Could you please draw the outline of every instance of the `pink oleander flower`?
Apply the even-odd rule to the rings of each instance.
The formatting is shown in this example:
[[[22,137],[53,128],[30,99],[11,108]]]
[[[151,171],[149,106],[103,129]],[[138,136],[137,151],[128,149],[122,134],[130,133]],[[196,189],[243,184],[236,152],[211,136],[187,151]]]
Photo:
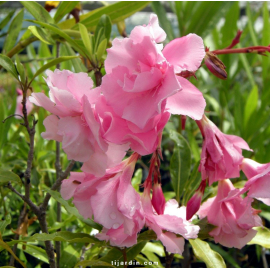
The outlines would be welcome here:
[[[223,133],[218,129],[214,123],[209,120],[205,115],[201,120],[197,122],[201,130],[204,140],[202,148],[201,159],[199,170],[202,176],[202,180],[209,179],[209,185],[216,181],[221,180],[228,178],[232,178],[239,177],[239,173],[243,158],[241,149],[252,151],[249,147],[247,143],[241,138],[237,136],[231,135],[227,135]]]
[[[23,109],[22,101],[23,99],[23,93],[21,89],[18,89],[16,90],[18,95],[17,97],[16,106],[15,114],[22,115],[23,115],[22,109]],[[31,112],[33,108],[33,104],[30,102],[28,96],[26,99],[26,104],[27,114],[28,116]],[[16,116],[14,117],[18,118],[20,117]]]
[[[185,220],[186,212],[185,207],[179,207],[178,202],[173,199],[168,201],[165,206],[164,213],[159,215],[153,207],[151,200],[150,194],[151,182],[148,182],[144,190],[142,197],[142,204],[145,215],[145,219],[146,225],[156,233],[157,239],[161,241],[166,248],[167,252],[182,254],[184,247],[184,238],[188,239],[193,238],[197,238],[199,230],[199,226],[194,225],[189,222]]]
[[[74,198],[73,202],[82,216],[86,218],[92,218],[94,215],[94,221],[103,225],[104,227],[101,233],[95,236],[101,240],[107,240],[112,244],[120,247],[125,246],[131,246],[137,243],[137,234],[142,228],[144,224],[144,217],[140,200],[140,196],[131,185],[131,180],[136,162],[139,156],[136,152],[132,156],[126,159],[118,165],[110,169],[107,169],[106,174],[102,177],[98,177],[85,173],[71,173],[71,177],[63,181],[61,188],[61,194],[64,199]]]
[[[256,214],[259,212],[251,207],[252,199],[248,197],[243,199],[241,196],[234,197],[229,199],[227,197],[231,191],[235,191],[236,190],[230,180],[221,180],[218,185],[218,191],[217,196],[209,199],[203,204],[198,212],[200,219],[207,217],[208,222],[216,226],[218,226],[209,233],[214,238],[215,242],[227,247],[235,247],[240,249],[250,241],[255,236],[257,232],[251,228],[262,225],[260,217]]]
[[[270,191],[269,187],[270,183],[270,163],[265,164],[261,164],[254,161],[250,159],[245,158],[242,163],[241,168],[245,175],[247,176],[248,180],[245,185],[243,189],[241,190],[241,194],[246,192],[247,191],[248,191],[247,196],[250,197],[255,198],[261,201],[270,206]]]
[[[104,138],[116,144],[122,145],[123,144],[129,144],[130,148],[141,155],[147,155],[153,153],[156,149],[158,145],[159,141],[159,137],[164,127],[168,121],[170,117],[170,112],[164,112],[152,118],[147,127],[142,130],[135,125],[129,122],[117,115],[111,107],[107,105],[107,101],[102,94],[96,104],[95,110],[100,119],[102,119],[101,124],[101,131]]]
[[[109,133],[105,135],[106,139],[112,142],[125,142],[130,138],[137,134],[150,138],[146,132],[152,131],[156,132],[160,123],[160,119],[167,118],[168,121],[170,113],[187,115],[195,119],[201,119],[205,106],[205,101],[200,91],[193,86],[189,81],[182,77],[176,75],[187,70],[193,72],[198,69],[205,54],[203,42],[199,36],[193,34],[173,40],[162,50],[163,45],[156,42],[162,42],[166,37],[166,33],[158,26],[158,20],[156,15],[151,15],[149,24],[146,26],[136,26],[131,33],[129,38],[121,39],[114,39],[112,48],[108,49],[108,54],[105,64],[106,74],[103,78],[101,90],[106,100],[108,106],[112,108],[111,122],[120,122],[124,129],[115,130],[113,134]],[[141,154],[149,154],[156,150],[149,147],[143,152],[134,148],[134,143],[131,148]],[[157,142],[156,134],[152,134],[151,141]]]
[[[67,70],[62,71],[58,70],[53,71],[47,70],[48,77],[46,81],[50,89],[49,93],[50,99],[43,93],[32,93],[29,99],[35,104],[42,107],[53,114],[49,116],[43,121],[47,131],[41,134],[43,138],[50,140],[54,140],[62,142],[62,147],[69,159],[73,159],[77,161],[84,162],[82,169],[86,172],[100,176],[104,175],[106,169],[119,163],[125,155],[128,145],[116,145],[105,141],[102,136],[100,129],[100,120],[95,113],[95,103],[100,95],[100,88],[92,89],[93,83],[90,77],[85,73],[73,73]]]

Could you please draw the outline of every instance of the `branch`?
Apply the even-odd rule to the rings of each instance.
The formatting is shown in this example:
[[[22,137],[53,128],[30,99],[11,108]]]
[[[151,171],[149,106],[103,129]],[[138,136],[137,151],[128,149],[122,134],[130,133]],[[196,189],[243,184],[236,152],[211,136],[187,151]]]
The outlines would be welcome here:
[[[60,186],[62,182],[69,174],[72,168],[75,163],[75,161],[73,160],[71,160],[68,166],[65,171],[61,174],[51,188],[51,190],[57,190]],[[47,208],[49,200],[50,200],[51,196],[49,193],[47,193],[44,199],[43,203],[40,208],[43,210],[45,210]]]

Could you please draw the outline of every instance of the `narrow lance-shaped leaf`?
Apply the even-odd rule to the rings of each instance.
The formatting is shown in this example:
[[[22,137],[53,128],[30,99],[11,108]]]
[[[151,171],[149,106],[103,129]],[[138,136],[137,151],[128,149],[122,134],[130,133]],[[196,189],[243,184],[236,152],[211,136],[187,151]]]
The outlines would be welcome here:
[[[6,17],[1,21],[0,26],[0,31],[6,26],[14,14],[15,12],[15,10],[12,10],[12,11],[8,13]]]
[[[41,41],[47,44],[54,44],[55,42],[44,30],[39,27],[35,26],[29,26],[28,28],[32,33],[35,36]]]
[[[6,219],[2,221],[0,221],[0,233],[3,235],[8,224],[9,225],[11,223],[11,219],[10,215],[8,215],[4,218]]]
[[[16,68],[14,64],[10,58],[2,54],[0,54],[0,66],[1,66],[13,75],[14,78],[18,80],[18,74]]]
[[[0,185],[5,185],[9,183],[9,182],[19,184],[21,185],[22,183],[20,177],[16,174],[10,171],[2,169],[0,169]]]
[[[185,184],[188,179],[190,171],[191,161],[191,151],[189,146],[185,138],[181,135],[175,131],[170,131],[170,138],[175,141],[175,145],[174,147],[173,154],[170,161],[170,172],[172,180],[173,187],[176,194],[176,200],[179,202],[183,192]]]
[[[257,228],[253,228],[257,231],[257,233],[253,239],[247,244],[249,245],[256,244],[266,248],[269,249],[270,249],[270,240],[269,242],[270,236],[270,230],[268,228],[264,227],[255,227]]]
[[[19,34],[21,30],[24,14],[24,9],[21,9],[17,15],[14,18],[11,23],[9,27],[8,34],[5,41],[4,45],[3,50],[5,53],[9,52],[14,46],[15,45]]]
[[[58,7],[54,16],[54,21],[57,23],[66,15],[72,11],[76,6],[79,2],[80,1],[61,1],[60,5]]]
[[[34,1],[20,1],[20,2],[33,16],[33,17],[39,21],[47,23],[49,23],[53,24],[54,22],[50,15],[45,8],[38,3]]]
[[[205,242],[199,239],[190,240],[189,241],[193,249],[194,253],[197,258],[201,260],[206,264],[207,268],[226,268],[226,265],[221,255],[218,253],[212,250],[207,242]]]
[[[70,206],[69,203],[62,198],[59,192],[50,190],[51,189],[45,188],[44,188],[46,192],[50,193],[52,197],[62,205],[66,210],[69,214],[71,214],[75,216],[82,221],[93,228],[98,229],[96,230],[101,230],[102,228],[102,226],[100,224],[96,223],[93,221],[89,219],[84,219],[79,213],[77,209],[77,208]]]
[[[95,30],[95,33],[99,31],[102,27],[104,30],[104,35],[108,42],[110,39],[110,38],[112,26],[111,22],[110,17],[105,14],[101,16],[99,21]]]
[[[2,238],[0,234],[0,246],[7,250],[25,269],[26,267],[26,265],[16,256],[12,250],[1,238]]]
[[[87,50],[87,54],[91,60],[92,58],[93,50],[92,45],[89,34],[86,27],[82,24],[79,24],[79,27],[81,35],[82,40],[84,45]]]
[[[85,54],[81,47],[77,45],[77,44],[70,36],[60,29],[50,24],[45,23],[38,21],[28,20],[28,21],[42,26],[50,30],[56,34],[60,36],[66,40],[69,44],[83,56],[85,56]]]
[[[34,75],[29,84],[30,86],[31,84],[35,78],[46,70],[53,66],[57,65],[59,63],[76,58],[78,58],[78,56],[64,56],[57,58],[53,60],[52,60],[40,68]]]
[[[93,31],[95,28],[100,18],[103,14],[105,14],[109,16],[112,22],[112,24],[114,24],[127,18],[136,12],[142,9],[147,6],[150,2],[151,1],[120,1],[113,4],[108,5],[87,13],[80,16],[80,23],[84,24],[87,28],[89,31]],[[70,19],[65,21],[58,24],[59,27],[63,29],[68,29],[72,28],[77,30],[79,25],[75,24],[75,19]]]
[[[103,39],[99,45],[96,53],[97,57],[97,60],[100,61],[102,57],[106,50],[107,46],[107,39]]]
[[[252,89],[249,95],[245,106],[244,117],[244,126],[247,127],[248,125],[248,121],[253,113],[256,109],[258,104],[258,89],[256,85],[252,88]]]

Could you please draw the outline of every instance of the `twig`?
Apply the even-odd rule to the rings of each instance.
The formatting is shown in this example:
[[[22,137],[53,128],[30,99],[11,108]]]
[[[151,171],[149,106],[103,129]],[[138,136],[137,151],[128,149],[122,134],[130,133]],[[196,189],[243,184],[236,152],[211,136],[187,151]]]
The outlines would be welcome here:
[[[57,179],[61,176],[62,172],[62,169],[60,159],[60,142],[57,142],[56,140],[56,158],[55,162],[56,174],[56,179]],[[57,267],[58,269],[60,266],[61,248],[61,243],[60,241],[56,241],[55,244],[56,253],[57,257],[56,259]],[[57,222],[61,222],[62,218],[61,213],[61,205],[58,201],[57,204],[57,214],[56,218]],[[60,54],[60,44],[58,41],[56,44],[56,58],[59,58]],[[58,69],[60,69],[60,63],[58,63],[56,67]],[[61,227],[60,229],[57,231],[61,231]],[[58,189],[59,191],[59,188]]]
[[[60,187],[62,180],[64,180],[69,174],[72,168],[75,163],[75,161],[73,160],[71,160],[67,168],[66,169],[59,177],[56,181],[51,188],[52,191],[56,190]],[[40,208],[42,209],[46,209],[49,201],[51,197],[52,196],[48,193],[47,193],[44,199],[43,203]]]
[[[121,250],[123,254],[124,264],[124,268],[127,268],[127,257],[126,248],[122,249]]]
[[[166,250],[165,246],[164,248],[165,254],[165,268],[171,268],[172,260],[173,262],[174,255],[173,253],[169,254]]]
[[[18,221],[18,226],[16,227],[19,227],[22,223],[25,217],[25,214],[27,214],[26,203],[24,203],[24,206],[20,214]],[[15,258],[11,255],[10,259],[9,266],[14,266]],[[17,248],[17,244],[18,246],[17,242],[16,245],[15,243],[12,249],[13,253],[16,254]],[[14,240],[18,240],[19,238],[19,234],[16,234],[14,238]]]
[[[17,116],[22,118],[24,121],[24,117],[22,115],[18,114],[13,114],[5,118],[2,122],[2,123],[6,123],[4,122],[10,118]]]
[[[85,252],[90,249],[92,248],[93,244],[89,244],[91,245],[87,248],[85,244],[82,248],[82,250],[80,258],[80,262],[84,260],[85,258]],[[82,266],[78,267],[81,268],[82,268]]]

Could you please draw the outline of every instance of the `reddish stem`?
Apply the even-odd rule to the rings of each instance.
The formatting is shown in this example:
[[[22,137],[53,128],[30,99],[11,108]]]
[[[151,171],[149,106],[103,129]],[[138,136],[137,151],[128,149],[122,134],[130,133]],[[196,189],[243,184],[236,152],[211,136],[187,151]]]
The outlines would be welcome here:
[[[228,54],[245,53],[253,53],[264,54],[266,52],[270,52],[270,47],[264,46],[250,46],[252,47],[240,48],[234,48],[236,49],[229,48],[217,50],[211,51],[212,53],[217,55],[222,54]]]

